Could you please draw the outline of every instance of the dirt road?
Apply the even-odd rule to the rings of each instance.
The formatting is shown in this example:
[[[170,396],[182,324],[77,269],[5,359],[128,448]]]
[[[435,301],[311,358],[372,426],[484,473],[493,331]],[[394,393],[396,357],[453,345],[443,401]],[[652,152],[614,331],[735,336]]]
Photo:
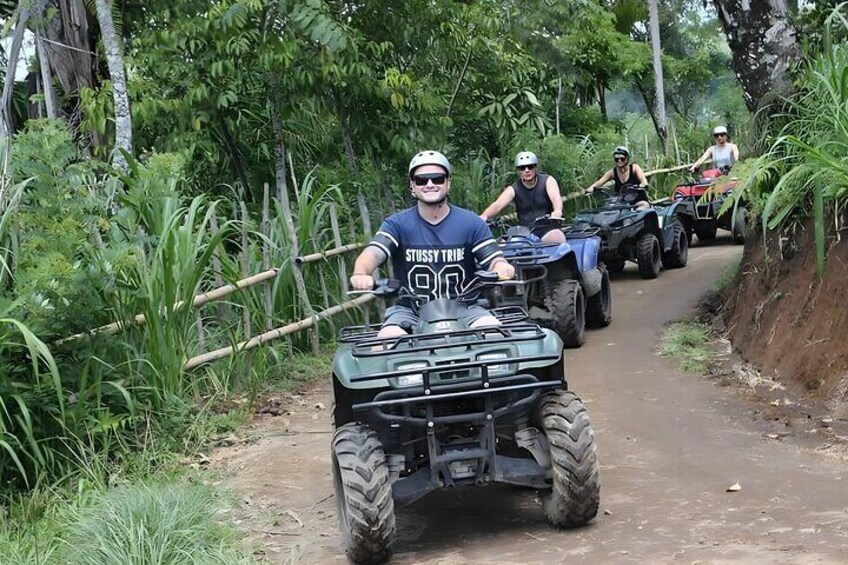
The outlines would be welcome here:
[[[775,425],[785,430],[785,424],[755,417],[757,404],[735,387],[717,387],[711,380],[678,372],[671,361],[656,356],[655,349],[663,324],[685,316],[726,266],[741,255],[741,248],[725,244],[692,250],[688,268],[663,272],[657,281],[641,281],[631,267],[613,283],[614,319],[611,327],[588,334],[585,347],[567,352],[567,374],[570,385],[587,403],[597,435],[601,468],[601,510],[593,525],[576,531],[555,531],[546,525],[534,492],[502,487],[437,493],[399,512],[396,563],[468,563],[848,563],[848,483],[848,463],[818,451],[822,443],[813,426],[790,429],[791,435],[775,441]],[[329,414],[315,405],[331,406],[327,383],[295,400],[290,415],[258,422],[259,442],[219,452],[214,460],[229,472],[228,484],[244,497],[244,513],[252,532],[264,546],[267,562],[319,563],[344,562],[332,495],[329,452]],[[742,490],[726,492],[737,481]]]

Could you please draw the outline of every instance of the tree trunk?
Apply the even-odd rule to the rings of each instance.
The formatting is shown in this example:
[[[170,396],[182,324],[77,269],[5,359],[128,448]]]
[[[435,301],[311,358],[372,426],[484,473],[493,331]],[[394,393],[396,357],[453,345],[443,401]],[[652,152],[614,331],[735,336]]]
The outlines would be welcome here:
[[[713,0],[733,54],[733,68],[743,89],[746,104],[749,110],[756,111],[773,96],[792,93],[792,84],[787,72],[792,63],[799,59],[801,53],[794,28],[789,20],[790,10],[794,4],[785,0]]]
[[[113,158],[113,163],[116,168],[125,173],[129,169],[126,159],[120,149],[132,155],[132,126],[124,63],[120,41],[113,22],[111,7],[111,0],[96,0],[97,16],[111,80],[114,105],[115,123],[115,150]]]
[[[642,80],[637,76],[635,79],[635,84],[638,90],[641,95],[658,137],[662,138],[661,133],[661,128],[658,116],[657,115],[657,106],[655,102],[656,98],[651,93],[647,86],[643,84]]]
[[[76,95],[81,87],[93,87],[93,62],[94,58],[86,10],[81,0],[48,0],[46,14],[52,13],[53,17],[42,25],[39,30],[44,40],[43,47],[51,68],[66,95]]]
[[[53,81],[49,59],[47,56],[43,41],[39,34],[35,34],[35,41],[43,88],[47,118],[54,119],[58,117],[58,106],[55,92],[53,88]]]
[[[656,129],[661,141],[666,155],[668,154],[667,116],[666,110],[663,71],[661,56],[662,53],[659,29],[659,19],[658,0],[649,0],[650,30],[656,93],[655,97],[656,107],[655,113],[656,117],[655,121]]]
[[[38,0],[34,2],[19,2],[17,20],[8,56],[6,67],[6,74],[3,89],[0,95],[0,139],[8,139],[12,134],[14,127],[12,122],[11,107],[12,94],[15,81],[15,74],[26,27],[30,17],[35,13],[39,13],[42,8],[42,2]]]

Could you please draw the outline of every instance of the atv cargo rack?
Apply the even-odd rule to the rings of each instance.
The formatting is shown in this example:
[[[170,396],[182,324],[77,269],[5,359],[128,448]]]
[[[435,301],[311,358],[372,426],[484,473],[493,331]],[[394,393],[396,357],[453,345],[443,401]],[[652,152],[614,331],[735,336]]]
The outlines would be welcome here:
[[[351,353],[355,357],[372,357],[394,355],[398,353],[429,352],[433,354],[442,349],[465,347],[469,349],[473,346],[483,344],[488,346],[504,343],[511,343],[545,339],[545,332],[535,324],[519,322],[496,326],[484,326],[453,331],[422,334],[415,334],[397,337],[379,338],[371,334],[361,334],[358,339],[348,339],[354,343]],[[387,376],[370,376],[365,379],[354,377],[351,381],[387,378]],[[395,376],[400,373],[393,373],[388,376]],[[418,372],[413,370],[410,374]]]

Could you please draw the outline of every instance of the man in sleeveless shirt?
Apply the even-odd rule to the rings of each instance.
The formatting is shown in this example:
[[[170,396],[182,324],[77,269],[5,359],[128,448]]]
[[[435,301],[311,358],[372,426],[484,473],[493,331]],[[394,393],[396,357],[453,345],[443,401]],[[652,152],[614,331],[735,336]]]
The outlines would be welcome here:
[[[513,201],[518,214],[518,223],[522,226],[529,227],[538,219],[546,215],[554,219],[562,218],[563,203],[558,183],[552,176],[544,173],[538,173],[538,158],[534,153],[525,151],[516,156],[515,162],[518,178],[512,185],[506,186],[501,194],[480,216],[484,221],[496,216]],[[563,243],[567,240],[561,229],[551,226],[543,233],[534,232],[546,243]]]
[[[729,141],[728,131],[725,126],[717,126],[713,131],[714,139],[716,140],[716,144],[708,148],[705,152],[688,170],[694,173],[695,169],[710,158],[714,167],[725,173],[729,172],[731,168],[739,158],[739,151],[737,146]]]
[[[372,290],[374,285],[373,272],[388,259],[392,259],[395,276],[414,293],[427,301],[442,297],[456,297],[479,269],[494,271],[503,279],[513,279],[516,270],[505,259],[487,224],[473,212],[447,203],[447,197],[451,183],[452,166],[444,155],[435,151],[422,151],[413,157],[408,168],[410,189],[417,202],[413,207],[393,215],[385,220],[369,244],[356,259],[350,282],[353,290]],[[386,317],[377,337],[392,337],[406,335],[419,321],[412,302],[400,300],[386,311]],[[499,321],[484,308],[470,303],[465,311],[464,320],[473,327],[499,325]]]
[[[593,193],[596,188],[605,184],[611,180],[614,180],[614,187],[616,194],[620,194],[623,187],[628,185],[632,186],[645,187],[648,185],[646,177],[641,167],[637,164],[633,164],[629,162],[630,155],[628,149],[623,146],[618,146],[613,150],[614,167],[608,171],[586,189],[584,193],[589,194]],[[635,204],[636,209],[641,210],[650,207],[649,203],[645,201],[640,201]]]

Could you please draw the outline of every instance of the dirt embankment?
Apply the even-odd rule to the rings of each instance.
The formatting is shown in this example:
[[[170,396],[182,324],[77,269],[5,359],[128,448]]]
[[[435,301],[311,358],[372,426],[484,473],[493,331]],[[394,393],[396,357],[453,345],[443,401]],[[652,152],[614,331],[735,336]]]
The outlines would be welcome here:
[[[794,229],[768,235],[766,247],[760,234],[753,235],[746,245],[739,272],[726,294],[725,318],[734,347],[745,359],[759,367],[763,373],[777,372],[783,380],[799,382],[816,402],[822,404],[841,418],[848,418],[848,235],[831,228],[825,241],[826,271],[823,277],[818,277],[813,226],[810,220]]]

